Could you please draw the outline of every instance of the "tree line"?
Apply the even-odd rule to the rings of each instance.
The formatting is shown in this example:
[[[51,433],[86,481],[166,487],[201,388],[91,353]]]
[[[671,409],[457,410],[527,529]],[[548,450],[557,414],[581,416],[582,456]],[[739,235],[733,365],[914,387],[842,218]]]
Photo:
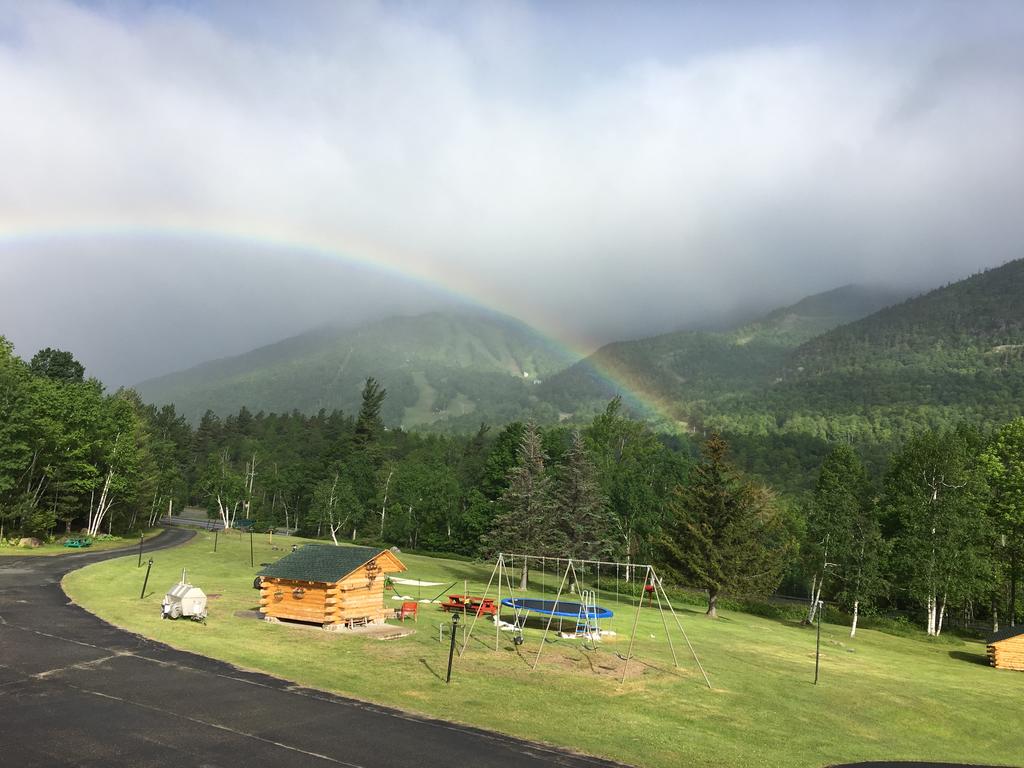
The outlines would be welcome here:
[[[1024,542],[1024,418],[986,434],[969,426],[925,430],[881,458],[873,453],[868,468],[854,446],[816,443],[801,462],[786,460],[787,471],[818,475],[807,491],[787,487],[779,494],[762,480],[772,472],[772,450],[760,450],[757,476],[738,469],[725,437],[661,436],[626,413],[618,397],[587,424],[572,426],[513,422],[499,429],[482,425],[470,436],[421,433],[386,428],[380,414],[388,393],[372,378],[365,381],[358,413],[254,414],[245,409],[223,419],[208,411],[194,428],[170,406],[145,405],[131,389],[108,393],[65,351],[44,349],[25,364],[0,340],[0,537],[133,531],[186,506],[201,507],[226,526],[253,525],[257,530],[286,529],[302,535],[477,557],[501,551],[655,564],[672,582],[706,591],[712,616],[722,595],[768,597],[783,587],[807,596],[809,621],[823,600],[850,612],[854,625],[861,614],[909,610],[931,634],[940,634],[950,614],[1015,622]]]

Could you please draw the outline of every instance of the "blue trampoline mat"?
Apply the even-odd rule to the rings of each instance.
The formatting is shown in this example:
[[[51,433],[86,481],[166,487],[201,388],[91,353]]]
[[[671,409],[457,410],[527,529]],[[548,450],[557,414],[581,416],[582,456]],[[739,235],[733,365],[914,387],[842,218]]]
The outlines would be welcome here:
[[[527,598],[503,598],[501,603],[510,608],[549,615],[571,618],[579,618],[583,605],[577,602],[572,602]],[[603,619],[613,617],[613,611],[596,605],[596,609],[589,610],[587,614],[589,619]]]

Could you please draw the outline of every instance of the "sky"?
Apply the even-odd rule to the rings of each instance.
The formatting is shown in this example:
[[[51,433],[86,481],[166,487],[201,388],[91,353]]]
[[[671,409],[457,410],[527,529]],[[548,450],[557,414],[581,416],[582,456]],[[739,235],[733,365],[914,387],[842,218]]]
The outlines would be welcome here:
[[[45,345],[67,348],[110,385],[129,383],[282,338],[325,322],[349,323],[459,303],[509,312],[574,349],[746,315],[852,281],[929,288],[1024,255],[1024,5],[1018,2],[525,2],[73,2],[0,0],[0,330],[24,357]]]

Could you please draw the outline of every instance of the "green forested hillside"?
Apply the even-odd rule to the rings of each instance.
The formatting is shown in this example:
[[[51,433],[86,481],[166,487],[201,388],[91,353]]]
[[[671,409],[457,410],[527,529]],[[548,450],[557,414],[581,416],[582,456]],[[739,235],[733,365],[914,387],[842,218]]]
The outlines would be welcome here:
[[[378,378],[389,391],[383,416],[388,424],[471,432],[482,422],[498,425],[530,417],[541,423],[589,421],[617,394],[634,414],[663,421],[667,414],[672,429],[716,429],[729,436],[745,466],[784,488],[806,485],[807,469],[837,441],[858,443],[866,457],[887,455],[888,446],[926,428],[948,428],[964,420],[985,428],[1024,414],[1024,261],[1016,261],[909,300],[890,289],[848,286],[810,297],[727,332],[687,331],[607,345],[585,361],[576,361],[519,322],[491,315],[432,314],[416,318],[396,318],[353,330],[323,330],[147,383],[139,388],[146,401],[172,402],[193,421],[208,408],[225,415],[239,409],[314,413],[322,408],[354,411],[366,376]],[[648,408],[651,401],[661,404],[657,414]]]
[[[793,305],[772,312],[756,321],[726,332],[683,331],[650,338],[607,345],[590,357],[548,380],[540,387],[542,395],[565,412],[587,414],[602,407],[609,397],[619,393],[620,383],[642,396],[629,404],[642,411],[646,396],[674,404],[679,420],[690,421],[695,408],[722,395],[753,391],[770,384],[781,374],[791,352],[800,344],[835,327],[863,317],[906,297],[890,289],[850,285],[805,298]],[[629,400],[629,391],[621,393]]]
[[[574,362],[569,354],[515,319],[491,314],[433,313],[415,317],[396,317],[353,329],[325,328],[226,359],[210,362],[192,369],[144,382],[136,388],[148,402],[176,404],[178,411],[194,422],[208,409],[223,415],[237,411],[243,405],[253,411],[314,413],[321,409],[352,411],[359,407],[361,387],[369,375],[377,378],[389,392],[383,416],[390,425],[417,426],[461,416],[472,422],[503,423],[530,413],[545,421],[554,416],[552,407],[536,400],[536,382]]]
[[[964,420],[985,428],[1021,415],[1024,404],[1024,260],[1018,260],[920,296],[810,339],[788,355],[773,384],[750,392],[733,391],[705,404],[699,416],[704,423],[730,431],[750,433],[780,432],[805,434],[826,439],[886,442],[926,427],[947,427]]]
[[[665,410],[676,425],[700,432],[713,429],[728,435],[743,466],[783,490],[807,490],[811,467],[837,442],[852,443],[879,470],[894,446],[927,429],[947,429],[964,422],[986,430],[1024,414],[1024,260],[1018,260],[905,301],[890,292],[851,287],[813,296],[734,331],[678,333],[611,345],[545,382],[540,392],[562,411],[585,416],[624,384],[640,397],[625,401],[638,413],[663,420]],[[660,402],[662,414],[645,413],[647,401]]]

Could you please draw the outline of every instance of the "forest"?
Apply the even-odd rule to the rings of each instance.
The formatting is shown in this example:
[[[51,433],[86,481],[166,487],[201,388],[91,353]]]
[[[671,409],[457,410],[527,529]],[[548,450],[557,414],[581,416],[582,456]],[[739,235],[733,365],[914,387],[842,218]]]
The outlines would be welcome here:
[[[172,406],[153,407],[128,388],[108,393],[69,352],[45,348],[25,363],[0,336],[0,539],[6,547],[27,536],[50,539],[77,533],[120,535],[143,529],[187,506],[201,507],[227,527],[246,527],[482,559],[500,550],[657,563],[675,585],[703,591],[713,616],[720,597],[765,600],[781,591],[805,598],[810,621],[819,601],[851,617],[902,615],[935,636],[956,616],[957,623],[1015,621],[1020,611],[1019,583],[1024,552],[1024,418],[993,426],[961,422],[953,426],[920,424],[909,439],[880,448],[877,440],[862,452],[856,441],[744,435],[662,435],[628,414],[617,397],[587,424],[545,426],[515,421],[499,428],[484,424],[467,436],[388,429],[380,416],[389,394],[373,377],[365,380],[357,412],[253,413],[244,408],[222,419],[208,411],[194,429]]]

